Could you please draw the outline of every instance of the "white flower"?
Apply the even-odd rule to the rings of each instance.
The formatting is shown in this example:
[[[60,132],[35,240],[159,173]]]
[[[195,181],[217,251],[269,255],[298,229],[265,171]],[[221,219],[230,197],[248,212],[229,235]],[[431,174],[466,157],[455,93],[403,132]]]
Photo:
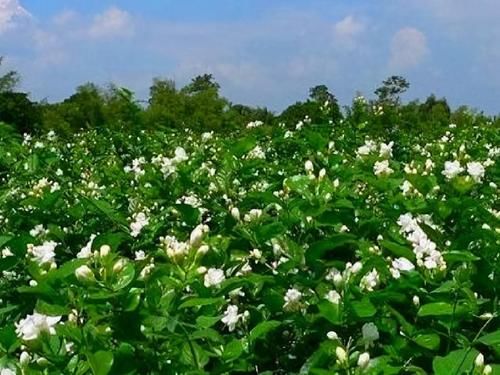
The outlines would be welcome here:
[[[229,305],[225,311],[224,314],[223,318],[220,320],[229,328],[227,329],[231,332],[235,329],[236,325],[241,318],[242,318],[242,314],[238,314],[238,306],[234,305]]]
[[[368,155],[373,152],[376,151],[377,147],[376,143],[374,141],[370,140],[366,140],[364,145],[359,147],[356,152],[359,158],[360,157]]]
[[[357,363],[359,367],[363,369],[367,367],[369,364],[370,360],[370,356],[368,352],[365,352],[361,354],[360,355]]]
[[[330,290],[326,296],[326,299],[333,304],[337,305],[339,304],[341,300],[341,296],[340,295],[337,291],[333,290]]]
[[[9,368],[4,368],[0,369],[0,375],[16,375],[16,371]]]
[[[224,271],[222,269],[210,268],[209,268],[206,273],[204,277],[204,283],[205,287],[218,287],[225,279]]]
[[[174,159],[175,162],[178,163],[186,161],[189,159],[185,150],[181,147],[176,147],[174,154],[175,154]]]
[[[6,257],[14,256],[14,255],[11,250],[11,249],[7,247],[1,250],[1,257],[5,258]]]
[[[135,260],[137,261],[141,261],[146,259],[146,255],[144,251],[142,250],[140,250],[135,252]]]
[[[262,126],[264,123],[262,121],[258,120],[250,122],[249,122],[246,127],[249,129],[252,128],[256,128]]]
[[[262,210],[260,209],[251,209],[244,217],[244,221],[249,222],[250,222],[257,219],[261,217],[262,214]]]
[[[390,271],[394,278],[399,278],[400,276],[400,271],[404,271],[406,272],[414,270],[415,267],[412,262],[407,259],[403,257],[402,257],[395,259],[392,261]]]
[[[141,212],[134,214],[132,218],[134,221],[130,224],[131,236],[133,237],[137,237],[140,233],[143,228],[144,227],[149,224],[149,219],[144,212]]]
[[[451,179],[455,177],[461,173],[464,170],[462,166],[461,168],[460,162],[455,160],[456,161],[446,161],[444,165],[444,169],[442,173],[447,179]]]
[[[491,365],[486,365],[483,370],[482,375],[491,375],[492,373],[492,369]]]
[[[90,258],[92,255],[92,244],[97,235],[93,234],[90,237],[90,241],[84,246],[76,256],[78,258]]]
[[[16,332],[19,337],[26,341],[33,340],[37,338],[42,332],[46,332],[52,335],[56,333],[54,326],[61,320],[61,316],[48,316],[35,312],[31,315],[27,315],[25,319],[21,319],[19,323],[15,323],[16,327]]]
[[[373,291],[378,285],[380,280],[379,279],[379,275],[376,269],[374,267],[372,270],[363,276],[360,282],[360,285],[361,289],[368,291]]]
[[[382,143],[380,144],[379,155],[380,157],[387,158],[392,157],[392,150],[394,143],[392,141],[387,144],[386,143]]]
[[[33,257],[36,262],[40,265],[42,265],[54,263],[55,257],[55,249],[58,244],[53,241],[48,241],[38,246],[31,245],[33,244],[28,244],[28,251]]]
[[[378,176],[385,175],[389,175],[393,173],[394,171],[393,169],[389,167],[389,161],[387,160],[382,160],[384,161],[379,161],[375,162],[373,169],[375,175]]]
[[[366,323],[362,326],[362,330],[363,342],[364,340],[366,346],[368,347],[373,345],[373,342],[379,339],[379,332],[377,326],[373,323]]]
[[[301,307],[300,306],[300,301],[302,297],[302,293],[296,289],[294,288],[290,288],[286,293],[284,299],[285,301],[284,308],[291,311],[296,310]]]
[[[266,155],[263,149],[258,145],[248,152],[247,157],[249,159],[265,159],[266,157]]]
[[[169,257],[177,260],[182,258],[189,253],[189,246],[187,243],[179,241],[173,236],[168,236],[164,237],[161,237],[160,240],[162,244],[165,248],[166,252]]]
[[[470,162],[468,163],[467,164],[467,170],[468,174],[472,177],[475,182],[480,183],[485,173],[485,169],[483,165],[479,162]]]
[[[43,225],[44,224],[41,224],[37,225],[29,232],[32,237],[36,237],[40,235],[44,235],[48,233],[48,230],[45,229]]]

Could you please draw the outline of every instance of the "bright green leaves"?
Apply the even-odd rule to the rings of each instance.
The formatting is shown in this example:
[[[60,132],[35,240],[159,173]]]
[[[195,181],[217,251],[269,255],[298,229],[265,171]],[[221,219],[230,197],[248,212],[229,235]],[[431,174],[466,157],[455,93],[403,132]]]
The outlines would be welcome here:
[[[471,348],[467,349],[462,349],[450,352],[449,354],[443,357],[437,356],[433,361],[432,365],[434,374],[439,375],[461,374],[468,373],[471,371],[474,365],[474,361],[476,357],[479,353],[476,349]]]
[[[92,354],[88,354],[87,357],[91,368],[94,375],[108,375],[113,365],[114,358],[112,353],[108,351],[99,351]]]

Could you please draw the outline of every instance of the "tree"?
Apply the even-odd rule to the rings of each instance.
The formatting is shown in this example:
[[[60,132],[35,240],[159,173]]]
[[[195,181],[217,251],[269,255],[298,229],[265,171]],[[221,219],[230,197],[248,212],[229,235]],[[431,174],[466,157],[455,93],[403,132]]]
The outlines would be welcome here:
[[[201,131],[221,130],[224,125],[225,112],[229,109],[229,102],[224,98],[220,97],[219,92],[220,85],[214,79],[212,74],[203,74],[192,79],[191,83],[186,86],[181,90],[181,94],[186,95],[185,99],[186,101],[185,124],[191,128]]]
[[[0,93],[13,91],[20,81],[20,76],[17,72],[13,71],[8,71],[8,72],[1,76],[0,77]],[[0,56],[0,67],[3,61],[3,57]]]
[[[104,93],[105,106],[104,107],[104,114],[106,121],[106,125],[113,126],[132,126],[136,127],[140,125],[142,108],[138,104],[134,97],[134,93],[126,88],[118,87],[112,83]]]
[[[77,130],[84,128],[93,128],[101,126],[105,123],[104,110],[104,99],[100,88],[96,85],[92,83],[87,83],[78,87],[75,94],[71,95],[68,99],[64,100],[60,108],[64,118],[70,125],[72,129]]]
[[[167,79],[155,78],[151,87],[150,88],[150,95],[148,103],[148,107],[145,112],[145,122],[148,127],[154,128],[163,126],[173,128],[178,128],[182,126],[185,118],[185,114],[186,100],[185,95],[180,93],[176,88],[175,81]]]
[[[374,93],[378,96],[378,102],[382,104],[399,105],[400,103],[400,95],[407,91],[410,86],[409,82],[405,78],[401,76],[391,76],[383,81],[381,86],[376,89]]]
[[[322,109],[327,113],[327,119],[330,120],[335,121],[339,120],[342,116],[338,103],[337,99],[334,94],[331,93],[326,85],[318,85],[313,87],[309,91],[310,95],[310,99],[320,104]]]
[[[194,94],[206,91],[212,90],[218,93],[220,86],[215,80],[212,74],[202,74],[204,75],[199,75],[193,78],[190,84],[183,88],[183,91],[189,94]]]
[[[20,133],[31,132],[41,123],[41,114],[38,106],[28,98],[28,94],[24,93],[10,92],[0,92],[0,121],[14,126]]]

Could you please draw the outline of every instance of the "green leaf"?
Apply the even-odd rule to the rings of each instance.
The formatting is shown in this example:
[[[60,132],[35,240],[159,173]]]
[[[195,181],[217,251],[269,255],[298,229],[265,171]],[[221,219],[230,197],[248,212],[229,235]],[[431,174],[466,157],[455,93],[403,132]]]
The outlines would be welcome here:
[[[375,307],[371,302],[369,298],[364,298],[360,301],[353,301],[351,304],[353,310],[356,315],[360,318],[367,318],[371,317],[375,315],[377,311]]]
[[[13,238],[12,236],[5,235],[1,235],[3,236],[0,236],[0,248],[1,248]]]
[[[451,352],[447,356],[443,357],[437,356],[433,361],[433,369],[435,375],[461,375],[465,373],[470,373],[474,365],[474,361],[476,357],[479,353],[476,349],[470,348],[468,349],[463,349]]]
[[[106,233],[96,236],[92,244],[92,250],[99,250],[102,245],[109,245],[113,251],[117,251],[120,245],[124,242],[129,239],[128,235],[122,232],[113,232],[111,233]]]
[[[127,263],[126,263],[122,270],[116,274],[116,280],[113,284],[113,289],[116,291],[120,290],[126,287],[134,280],[135,274],[135,269],[134,265],[130,262],[129,262]]]
[[[479,338],[477,341],[489,346],[499,346],[500,344],[500,330],[497,330],[497,331],[487,334]]]
[[[244,138],[243,138],[235,142],[231,148],[231,150],[232,154],[238,157],[242,156],[251,150],[256,146],[257,142],[258,141],[254,138],[256,137],[249,136]]]
[[[450,251],[442,252],[443,258],[445,259],[446,263],[450,264],[458,262],[471,262],[476,261],[481,259],[470,252],[466,251],[462,251],[452,250],[454,251]]]
[[[421,306],[417,314],[419,317],[432,316],[448,316],[453,314],[453,305],[449,303],[443,302],[434,302]]]
[[[468,305],[462,301],[462,303],[459,302],[455,307],[452,304],[444,302],[437,302],[431,303],[421,306],[417,314],[419,317],[432,316],[449,316],[454,315],[458,316],[466,314],[472,312],[471,306]]]
[[[326,254],[331,251],[344,247],[352,245],[357,244],[356,238],[353,234],[341,233],[332,236],[326,239],[315,242],[308,248],[305,254],[307,263],[311,264],[319,260],[323,259]]]
[[[0,259],[0,272],[6,271],[16,266],[19,261],[19,258],[16,256],[7,256],[9,257],[1,258]]]
[[[196,318],[196,323],[198,327],[203,328],[207,328],[211,327],[220,321],[221,317],[219,316],[214,317],[204,316],[200,316]]]
[[[222,358],[226,361],[230,362],[235,360],[239,358],[243,352],[243,345],[241,341],[239,340],[231,340],[224,348]]]
[[[250,342],[254,342],[259,338],[261,338],[266,335],[271,331],[275,329],[281,325],[281,322],[272,320],[268,321],[265,321],[258,324],[251,330],[249,336],[249,340]]]
[[[420,334],[416,336],[413,338],[414,342],[420,346],[433,351],[439,349],[440,343],[440,339],[439,335],[432,333],[430,334]]]
[[[415,260],[415,255],[411,249],[405,246],[386,240],[379,241],[383,248],[384,248],[391,252],[394,255],[398,257],[403,257],[408,259],[409,260]]]
[[[263,243],[285,232],[286,228],[282,223],[278,222],[274,222],[274,223],[269,224],[258,227],[255,233],[257,240]]]
[[[113,353],[106,351],[99,351],[95,353],[87,355],[92,371],[94,375],[107,375],[110,371],[113,365]]]
[[[190,307],[198,307],[215,304],[224,304],[225,302],[224,298],[191,298],[184,302],[179,306],[179,309],[182,309]]]
[[[321,316],[326,319],[333,324],[340,324],[341,322],[340,306],[325,300],[318,302],[318,308]]]

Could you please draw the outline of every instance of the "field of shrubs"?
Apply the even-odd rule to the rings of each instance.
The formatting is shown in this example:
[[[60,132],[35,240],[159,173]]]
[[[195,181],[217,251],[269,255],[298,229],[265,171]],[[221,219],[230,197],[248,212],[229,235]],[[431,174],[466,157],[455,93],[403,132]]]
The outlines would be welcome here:
[[[479,117],[442,127],[432,137],[389,131],[373,136],[368,131],[379,110],[375,108],[367,121],[355,126],[343,122],[316,124],[307,118],[296,124],[269,126],[257,120],[230,134],[212,132],[90,129],[65,138],[52,131],[37,135],[0,137],[0,374],[404,374],[500,374],[500,330],[499,319],[500,266],[499,127]]]

